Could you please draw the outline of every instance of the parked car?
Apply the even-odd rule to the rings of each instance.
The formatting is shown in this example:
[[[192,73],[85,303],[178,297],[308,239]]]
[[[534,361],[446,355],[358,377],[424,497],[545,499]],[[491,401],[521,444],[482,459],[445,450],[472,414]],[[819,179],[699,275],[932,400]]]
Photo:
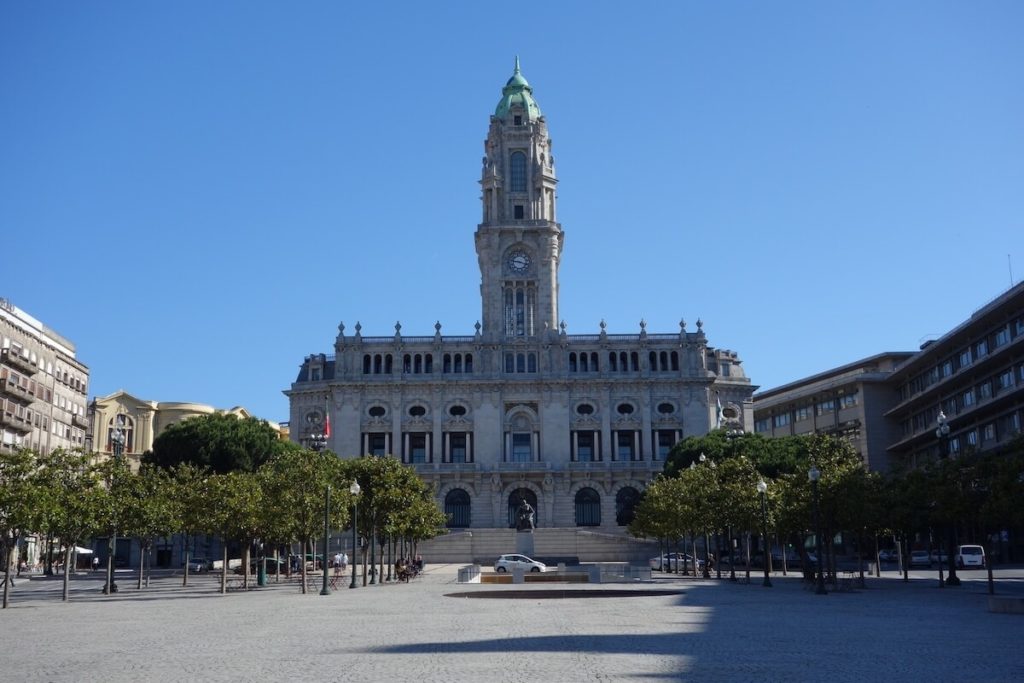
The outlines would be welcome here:
[[[283,559],[279,559],[275,562],[274,558],[268,557],[266,560],[266,570],[267,574],[271,574],[284,573],[287,569],[287,562]],[[264,560],[253,560],[250,564],[249,574],[257,574],[261,565]],[[233,570],[235,574],[243,574],[243,568],[241,564]]]
[[[203,557],[190,557],[188,561],[188,571],[191,573],[199,573],[208,570],[210,566],[209,560]]]
[[[961,569],[974,567],[981,568],[985,568],[986,564],[986,560],[983,547],[979,545],[960,545],[957,549],[957,553],[955,557],[956,566]]]
[[[535,573],[539,572],[543,572],[547,570],[546,565],[521,554],[504,554],[499,556],[495,563],[494,568],[496,572],[504,573],[516,568]]]
[[[931,555],[927,551],[921,550],[916,550],[911,552],[910,556],[909,565],[911,567],[921,566],[930,567],[932,563]]]
[[[898,561],[899,557],[899,551],[896,549],[884,549],[879,551],[878,558],[880,562],[894,562]]]
[[[649,565],[652,570],[665,571],[673,571],[686,569],[692,570],[694,561],[691,555],[684,553],[671,552],[649,559]],[[703,569],[704,561],[698,557],[697,562],[697,570]]]
[[[944,565],[948,563],[948,553],[943,549],[938,550],[933,550],[931,554],[931,561],[940,563]]]

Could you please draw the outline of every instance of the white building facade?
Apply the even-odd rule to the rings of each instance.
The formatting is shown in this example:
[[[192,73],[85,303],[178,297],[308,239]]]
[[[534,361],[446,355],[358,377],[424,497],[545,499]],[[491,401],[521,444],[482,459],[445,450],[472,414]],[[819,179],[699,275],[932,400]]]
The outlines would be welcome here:
[[[670,448],[684,436],[703,435],[726,420],[750,432],[753,428],[752,386],[734,352],[710,347],[701,322],[666,334],[649,334],[643,320],[634,334],[609,334],[602,320],[597,334],[570,335],[559,311],[559,270],[564,233],[557,219],[556,173],[546,121],[517,63],[489,124],[481,175],[482,218],[474,237],[481,279],[482,315],[472,334],[450,337],[437,322],[431,336],[405,336],[399,323],[389,336],[364,336],[358,322],[350,332],[340,324],[332,353],[307,356],[289,391],[291,439],[303,444],[323,429],[325,409],[330,412],[331,434],[327,447],[343,458],[391,454],[412,465],[434,488],[452,528],[507,528],[522,497],[536,509],[536,527],[589,527],[622,534],[641,490],[660,472]]]

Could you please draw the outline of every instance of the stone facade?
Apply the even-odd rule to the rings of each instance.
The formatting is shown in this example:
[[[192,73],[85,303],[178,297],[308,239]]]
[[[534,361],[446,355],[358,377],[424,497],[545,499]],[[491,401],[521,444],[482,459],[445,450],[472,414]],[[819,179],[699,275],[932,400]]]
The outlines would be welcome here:
[[[661,470],[669,448],[684,436],[705,434],[726,420],[749,432],[753,427],[752,386],[734,352],[710,347],[702,323],[667,334],[649,334],[643,320],[634,334],[608,334],[602,321],[598,334],[570,335],[558,307],[558,273],[564,234],[556,219],[555,168],[547,124],[517,64],[488,127],[481,177],[482,220],[474,235],[481,277],[482,316],[472,335],[446,336],[439,321],[430,336],[405,336],[399,323],[390,336],[364,336],[358,322],[350,332],[340,324],[332,353],[306,357],[289,391],[291,440],[303,443],[324,430],[325,413],[330,415],[329,449],[345,458],[392,454],[413,465],[433,487],[454,528],[506,528],[512,524],[512,512],[523,497],[536,509],[537,527],[596,527],[620,533],[640,492]]]
[[[89,369],[77,359],[74,344],[7,300],[0,298],[0,449],[11,450],[24,447],[45,454],[57,448],[87,448],[88,424],[86,417]]]

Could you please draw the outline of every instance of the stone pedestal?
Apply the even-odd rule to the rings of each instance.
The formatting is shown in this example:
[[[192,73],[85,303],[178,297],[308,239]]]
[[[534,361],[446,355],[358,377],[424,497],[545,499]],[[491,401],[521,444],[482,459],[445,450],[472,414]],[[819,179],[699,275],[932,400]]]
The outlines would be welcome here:
[[[532,530],[521,530],[516,533],[516,552],[522,554],[529,556],[533,560],[534,548],[534,536]]]

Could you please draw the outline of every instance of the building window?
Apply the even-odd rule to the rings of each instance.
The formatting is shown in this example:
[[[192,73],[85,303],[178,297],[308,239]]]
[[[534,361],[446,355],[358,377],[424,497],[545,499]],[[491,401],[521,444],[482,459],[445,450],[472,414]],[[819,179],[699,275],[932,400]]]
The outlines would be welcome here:
[[[527,432],[525,433],[518,432],[511,435],[511,462],[532,462],[532,433]]]
[[[520,220],[524,219],[524,207],[520,204],[516,204],[513,208],[513,219]]]
[[[992,398],[992,385],[991,381],[985,381],[978,385],[978,394],[979,400],[984,400]]]
[[[981,340],[976,344],[975,349],[975,358],[979,359],[985,357],[988,353],[988,344],[987,340]]]
[[[1008,328],[1005,327],[1000,329],[995,333],[993,346],[997,348],[1004,345],[1010,341],[1010,334]]]
[[[827,400],[816,403],[815,409],[816,415],[820,416],[823,415],[834,412],[835,408],[835,403],[834,399],[827,399]]]
[[[631,461],[640,459],[640,455],[637,446],[637,432],[629,430],[615,431],[615,438],[616,458],[620,461]]]
[[[769,420],[766,418],[763,418],[755,420],[755,432],[769,432]]]
[[[470,438],[466,432],[453,432],[447,434],[448,442],[449,457],[448,461],[454,463],[465,463],[472,462],[472,459],[469,447]]]
[[[655,442],[654,457],[656,460],[663,461],[666,459],[672,448],[676,443],[678,439],[678,432],[675,430],[659,430],[655,432]]]
[[[777,415],[773,416],[773,427],[777,428],[784,427],[790,424],[790,413],[784,413]]]
[[[807,406],[798,407],[795,411],[795,421],[807,420],[810,416],[810,412]]]
[[[510,156],[510,192],[527,192],[526,159],[526,154],[520,151],[515,151]]]
[[[366,454],[373,456],[382,456],[387,455],[387,433],[383,432],[367,433],[365,436],[366,449]]]
[[[378,405],[373,405],[368,410],[368,416],[375,418],[379,418],[384,417],[386,413],[386,409],[382,406]]]
[[[597,439],[594,431],[574,431],[573,436],[575,444],[574,460],[581,462],[593,462],[598,460],[597,453]]]
[[[951,358],[942,363],[940,370],[940,374],[943,378],[951,376],[953,373],[953,362]]]
[[[998,378],[998,382],[1000,390],[1007,389],[1012,387],[1014,383],[1013,378],[1013,374],[1012,370],[1007,370],[1000,374]]]
[[[968,446],[973,447],[977,447],[978,441],[978,435],[976,430],[972,429],[966,433],[966,441]]]
[[[660,414],[667,415],[673,414],[675,411],[675,404],[667,402],[662,402],[657,406],[657,410]]]
[[[994,442],[996,439],[996,433],[995,424],[990,423],[983,426],[982,431],[982,440],[985,442]]]
[[[421,464],[430,462],[428,446],[428,434],[420,432],[406,434],[406,456],[405,463]]]
[[[466,528],[470,527],[471,515],[471,507],[470,496],[465,490],[456,488],[450,491],[446,494],[444,504],[444,511],[447,519],[446,526],[449,528]]]
[[[975,399],[973,389],[969,389],[963,393],[961,398],[963,407],[966,408],[973,406],[975,402]]]
[[[972,358],[970,349],[965,349],[960,352],[959,357],[959,366],[961,369],[970,366],[972,362]]]
[[[839,398],[840,408],[848,408],[856,406],[858,402],[856,392],[851,394],[845,394]]]
[[[576,526],[600,526],[601,521],[600,498],[599,494],[592,488],[588,487],[584,487],[577,492],[575,498],[575,520]]]
[[[132,418],[125,414],[118,414],[117,416],[108,420],[107,439],[107,452],[113,452],[113,448],[115,440],[115,432],[119,432],[124,453],[134,453],[134,422]],[[59,435],[59,431],[55,430],[54,433]]]
[[[594,413],[594,405],[587,403],[582,403],[576,406],[576,412],[580,415],[590,415]]]

